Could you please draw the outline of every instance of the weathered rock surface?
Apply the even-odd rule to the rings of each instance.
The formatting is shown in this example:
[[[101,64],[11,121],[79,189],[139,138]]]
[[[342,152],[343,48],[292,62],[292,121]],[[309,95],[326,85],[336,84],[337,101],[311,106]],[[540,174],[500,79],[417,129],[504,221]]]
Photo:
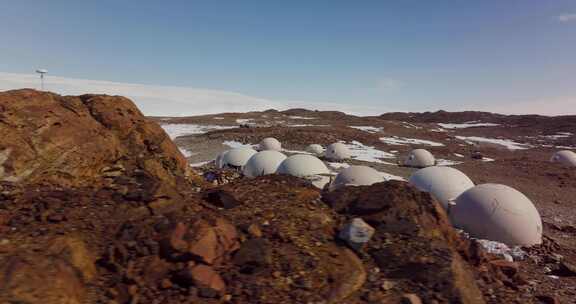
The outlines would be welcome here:
[[[192,184],[186,162],[164,132],[141,115],[129,100],[119,97],[88,95],[71,98],[28,90],[0,93],[0,211],[0,302],[15,303],[397,303],[554,303],[566,299],[571,287],[558,282],[557,291],[537,289],[541,281],[534,283],[526,278],[526,264],[538,270],[543,264],[562,275],[556,282],[571,280],[574,270],[574,255],[550,237],[543,244],[529,249],[529,262],[509,262],[487,254],[474,242],[470,244],[455,233],[447,221],[443,209],[428,196],[401,182],[390,182],[361,187],[347,187],[325,194],[297,177],[273,175],[246,180],[231,170],[218,171],[214,185]],[[370,133],[343,127],[341,134],[318,126],[308,132],[280,127],[262,131],[297,140],[308,140],[323,143],[361,138],[364,143],[376,145],[377,136],[370,142]],[[353,218],[360,218],[375,229],[374,235],[352,250],[337,236]],[[263,135],[257,129],[206,134],[219,139],[238,133],[248,142]],[[568,188],[571,184],[570,175],[562,174],[557,178]],[[574,232],[561,226],[554,230],[572,237]],[[324,113],[337,119],[347,118],[339,113]],[[320,115],[298,110],[285,113]]]
[[[428,194],[421,192],[404,182],[391,181],[370,186],[347,187],[325,194],[323,199],[341,213],[361,217],[377,230],[367,250],[380,270],[380,274],[385,278],[394,280],[396,284],[393,290],[416,294],[423,299],[436,299],[442,302],[471,303],[484,303],[483,297],[475,282],[472,270],[462,258],[458,251],[457,237],[441,207]]]
[[[129,174],[140,172],[141,178],[161,180],[161,183],[148,182],[147,188],[165,188],[174,187],[178,180],[191,175],[185,159],[174,144],[157,124],[145,118],[129,99],[117,96],[94,95],[66,96],[26,89],[0,93],[0,174],[0,180],[24,183],[35,183],[48,182],[53,185],[70,186],[90,186],[104,183],[103,177],[113,178],[125,171]]]

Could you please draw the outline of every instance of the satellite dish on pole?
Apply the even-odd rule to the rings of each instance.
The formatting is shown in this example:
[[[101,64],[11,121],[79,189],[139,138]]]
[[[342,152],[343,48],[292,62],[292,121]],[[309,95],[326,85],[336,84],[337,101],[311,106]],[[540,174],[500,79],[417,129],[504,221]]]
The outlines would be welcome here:
[[[41,82],[41,90],[44,90],[44,75],[48,73],[49,72],[45,69],[38,69],[37,68],[36,73],[40,74]]]

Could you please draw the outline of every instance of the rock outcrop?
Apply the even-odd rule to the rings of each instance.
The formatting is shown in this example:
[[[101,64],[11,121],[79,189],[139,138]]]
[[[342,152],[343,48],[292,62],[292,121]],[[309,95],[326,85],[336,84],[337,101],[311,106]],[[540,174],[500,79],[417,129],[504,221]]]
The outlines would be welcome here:
[[[125,97],[98,95],[62,96],[47,92],[40,92],[32,90],[17,90],[0,93],[0,180],[21,183],[46,183],[63,186],[92,186],[105,184],[105,177],[110,179],[122,175],[138,174],[143,178],[154,179],[163,181],[150,187],[175,187],[179,180],[192,176],[185,159],[174,144],[157,124],[145,118],[133,103]]]

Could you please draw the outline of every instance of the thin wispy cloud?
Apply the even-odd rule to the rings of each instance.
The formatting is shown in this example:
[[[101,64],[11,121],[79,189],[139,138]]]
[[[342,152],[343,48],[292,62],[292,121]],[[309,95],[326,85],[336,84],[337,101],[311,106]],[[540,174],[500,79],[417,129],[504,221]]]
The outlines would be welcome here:
[[[557,20],[562,23],[575,22],[576,22],[576,13],[573,13],[569,14],[564,14],[557,16]]]
[[[405,86],[405,83],[399,80],[391,78],[383,78],[378,80],[377,84],[377,88],[381,90],[388,91],[396,90],[400,89]]]
[[[358,104],[343,104],[339,103],[297,100],[280,100],[257,97],[229,91],[184,87],[149,85],[61,77],[48,75],[45,85],[46,90],[65,95],[76,95],[89,93],[119,95],[126,96],[133,100],[138,107],[145,115],[156,116],[183,116],[209,114],[228,112],[241,112],[271,109],[284,110],[291,108],[305,108],[313,110],[336,110],[358,115],[378,115],[384,112],[396,110],[380,106],[373,106]],[[25,88],[32,88],[39,89],[40,83],[38,75],[7,73],[0,72],[0,91],[5,90]]]

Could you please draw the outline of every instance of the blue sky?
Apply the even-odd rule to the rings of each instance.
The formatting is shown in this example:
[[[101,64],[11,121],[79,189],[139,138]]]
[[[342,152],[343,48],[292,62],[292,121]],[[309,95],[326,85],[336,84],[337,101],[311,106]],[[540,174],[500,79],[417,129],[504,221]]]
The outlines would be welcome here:
[[[29,73],[39,67],[47,68],[51,74],[63,77],[168,86],[180,86],[229,91],[276,100],[315,101],[420,111],[441,109],[503,109],[503,104],[524,108],[529,104],[537,112],[551,100],[573,114],[576,110],[576,0],[542,1],[504,1],[500,0],[466,1],[246,1],[55,1],[0,0],[0,72]]]

